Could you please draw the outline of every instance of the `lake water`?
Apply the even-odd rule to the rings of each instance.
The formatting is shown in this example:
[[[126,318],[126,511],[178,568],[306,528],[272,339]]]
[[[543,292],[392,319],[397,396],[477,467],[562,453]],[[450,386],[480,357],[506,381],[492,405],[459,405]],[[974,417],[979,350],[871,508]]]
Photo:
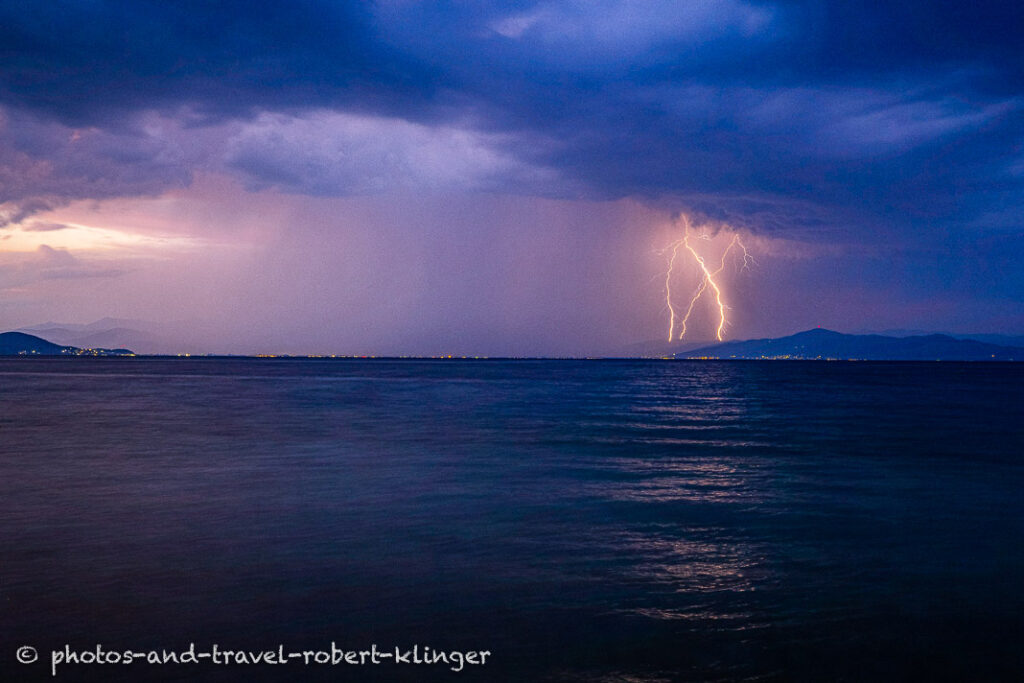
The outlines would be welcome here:
[[[454,672],[441,664],[319,665],[64,665],[56,680],[728,680],[1021,680],[1024,669],[1024,364],[980,363],[300,360],[299,359],[0,359],[0,669],[2,680],[49,679],[51,648],[130,650],[203,648],[312,650],[426,646],[443,651],[490,650],[486,663]],[[39,662],[19,665],[14,651],[25,644],[38,648]]]

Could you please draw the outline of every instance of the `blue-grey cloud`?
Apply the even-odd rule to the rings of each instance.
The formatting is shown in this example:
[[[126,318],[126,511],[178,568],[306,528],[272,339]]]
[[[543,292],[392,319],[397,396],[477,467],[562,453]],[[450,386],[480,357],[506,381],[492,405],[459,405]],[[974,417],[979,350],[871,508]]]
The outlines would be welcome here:
[[[710,0],[702,3],[552,0],[506,3],[412,2],[177,3],[110,1],[0,5],[0,102],[9,114],[0,144],[0,201],[8,201],[7,223],[31,214],[32,207],[73,198],[141,194],[184,183],[197,168],[230,170],[252,187],[276,186],[293,193],[349,195],[391,188],[449,188],[573,197],[700,198],[695,208],[761,229],[856,230],[861,224],[886,225],[905,232],[1020,224],[1024,190],[1020,150],[1024,137],[1024,52],[1019,49],[1024,10],[1007,0],[877,3],[799,0]],[[377,120],[379,129],[363,133],[324,121]],[[145,124],[145,116],[177,121],[180,129],[168,136]],[[188,143],[207,134],[209,144]]]
[[[188,184],[191,172],[187,147],[174,138],[175,125],[153,119],[136,118],[131,125],[119,125],[115,131],[95,126],[77,129],[23,110],[0,109],[0,227],[21,222],[34,214],[58,207],[74,199],[89,198],[98,199],[129,195],[156,194],[168,188]]]
[[[427,126],[393,118],[357,116],[320,111],[301,116],[263,115],[244,125],[226,142],[224,160],[228,168],[243,175],[251,187],[273,186],[294,193],[331,196],[348,196],[416,191],[517,191],[541,194],[561,180],[554,170],[532,165],[512,148],[515,140],[496,134],[485,134],[451,125]]]

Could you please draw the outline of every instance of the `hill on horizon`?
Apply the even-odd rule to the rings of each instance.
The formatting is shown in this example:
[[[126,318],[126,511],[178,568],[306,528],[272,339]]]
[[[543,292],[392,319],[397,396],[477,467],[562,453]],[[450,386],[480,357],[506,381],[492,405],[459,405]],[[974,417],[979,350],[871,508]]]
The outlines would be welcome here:
[[[22,332],[13,331],[0,333],[0,356],[121,356],[134,355],[132,351],[121,348],[117,349],[99,348],[83,348],[56,344],[40,337]]]
[[[935,334],[901,337],[894,337],[874,334],[866,335],[845,334],[821,328],[816,328],[784,337],[725,342],[675,354],[674,358],[801,359],[900,360],[917,360],[1024,361],[1024,348],[998,345],[975,340],[955,338],[947,335]]]

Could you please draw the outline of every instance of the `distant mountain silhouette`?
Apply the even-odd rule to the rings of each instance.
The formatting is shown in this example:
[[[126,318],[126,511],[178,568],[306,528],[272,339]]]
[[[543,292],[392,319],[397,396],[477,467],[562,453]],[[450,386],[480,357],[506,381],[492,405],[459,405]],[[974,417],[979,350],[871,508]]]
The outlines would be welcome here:
[[[149,349],[160,344],[153,334],[126,328],[115,328],[86,335],[74,335],[67,338],[59,338],[51,332],[45,332],[46,336],[55,341],[82,348],[101,348],[125,347]]]
[[[165,324],[139,320],[112,318],[107,317],[87,324],[51,322],[20,327],[16,331],[42,336],[59,345],[83,348],[130,348],[140,353],[175,353],[194,346],[194,340],[175,332],[175,328],[194,329],[185,323]]]
[[[59,345],[37,336],[19,332],[0,333],[0,356],[110,356],[133,355],[133,352],[127,349],[85,348]]]
[[[694,349],[704,347],[713,342],[705,340],[695,342],[691,341],[675,341],[669,342],[663,339],[652,340],[621,346],[603,354],[604,357],[615,358],[665,358],[675,355],[679,356]]]
[[[901,360],[1024,360],[1024,348],[997,345],[974,340],[960,339],[938,334],[903,337],[894,337],[879,335],[851,335],[818,328],[785,337],[726,342],[675,354],[675,358],[740,358],[747,359],[770,358],[815,359]]]
[[[0,334],[0,355],[70,355],[70,348],[58,345],[36,336],[18,332],[8,332]]]
[[[49,332],[53,330],[81,334],[95,333],[117,328],[136,328],[145,329],[150,323],[140,320],[105,317],[87,324],[63,323],[50,321],[45,323],[23,327],[20,331],[33,332]]]
[[[895,337],[927,336],[937,334],[945,335],[957,339],[968,339],[1003,346],[1024,347],[1024,335],[1016,335],[992,333],[962,333],[932,330],[885,329],[887,330],[859,330],[854,333],[868,335],[872,334]]]

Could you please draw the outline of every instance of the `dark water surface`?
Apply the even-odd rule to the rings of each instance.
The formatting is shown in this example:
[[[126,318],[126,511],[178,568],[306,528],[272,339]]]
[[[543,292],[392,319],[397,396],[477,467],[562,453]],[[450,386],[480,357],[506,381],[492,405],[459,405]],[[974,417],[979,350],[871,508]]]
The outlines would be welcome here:
[[[48,676],[51,647],[128,649],[206,647],[313,649],[413,646],[493,652],[486,664],[455,673],[442,666],[314,667],[114,666],[64,666],[56,680],[1022,680],[1024,673],[1024,364],[733,362],[7,359],[0,369],[0,680]],[[36,665],[17,665],[14,650],[27,643],[43,654]]]

